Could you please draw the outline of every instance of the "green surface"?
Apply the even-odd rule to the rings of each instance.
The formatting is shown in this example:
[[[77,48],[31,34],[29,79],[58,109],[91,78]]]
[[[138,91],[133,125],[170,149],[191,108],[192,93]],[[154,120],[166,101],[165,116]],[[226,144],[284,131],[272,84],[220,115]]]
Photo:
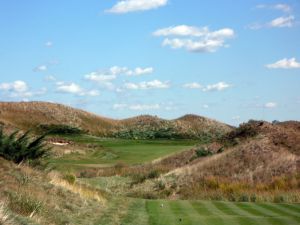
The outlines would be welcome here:
[[[133,225],[131,224],[146,225],[197,225],[296,225],[300,224],[300,204],[285,204],[263,203],[241,203],[229,202],[207,201],[188,201],[178,200],[174,201],[164,200],[125,199],[113,202],[113,207],[105,213],[99,223],[108,225],[112,224]],[[118,202],[121,204],[115,204]],[[112,212],[114,215],[110,215]]]
[[[74,153],[65,155],[61,158],[51,159],[50,162],[57,165],[72,165],[75,167],[85,166],[94,167],[100,166],[101,167],[114,165],[120,161],[129,165],[138,164],[151,161],[168,155],[188,149],[195,145],[198,141],[190,140],[131,140],[98,138],[89,136],[66,136],[66,138],[80,144],[90,144],[94,145],[94,149],[92,151],[88,151],[84,154]]]

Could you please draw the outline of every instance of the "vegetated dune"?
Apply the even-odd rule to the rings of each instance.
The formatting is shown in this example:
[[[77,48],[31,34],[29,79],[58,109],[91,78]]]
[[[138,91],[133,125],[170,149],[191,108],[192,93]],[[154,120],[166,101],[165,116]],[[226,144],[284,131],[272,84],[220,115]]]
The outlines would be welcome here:
[[[145,115],[122,120],[116,120],[103,117],[81,110],[59,104],[43,102],[0,102],[0,121],[6,128],[27,130],[28,129],[36,129],[39,125],[50,124],[56,124],[77,127],[93,135],[102,136],[142,139],[159,138],[198,138],[204,135],[209,138],[231,131],[232,127],[226,124],[214,120],[199,116],[193,115],[189,115],[173,120],[167,120],[152,116]]]
[[[24,130],[30,129],[34,129],[38,126],[42,124],[62,124],[80,128],[92,134],[99,135],[106,135],[107,132],[110,132],[116,128],[118,122],[114,120],[103,117],[98,116],[94,114],[67,106],[59,104],[43,102],[0,102],[0,122],[6,126],[7,126]]]
[[[230,180],[245,181],[251,183],[270,182],[274,177],[299,175],[300,169],[300,122],[291,121],[287,122],[273,124],[262,121],[251,121],[243,125],[227,135],[226,139],[221,143],[225,146],[228,145],[231,147],[226,147],[224,152],[210,156],[200,158],[182,167],[173,170],[167,174],[172,174],[178,177],[178,182],[187,186],[197,182],[205,177],[213,176],[225,178]]]
[[[105,208],[107,195],[100,191],[84,185],[71,182],[63,176],[54,172],[46,173],[32,168],[25,165],[17,165],[0,157],[0,208],[4,213],[0,214],[0,224],[90,224],[97,221],[100,217]]]

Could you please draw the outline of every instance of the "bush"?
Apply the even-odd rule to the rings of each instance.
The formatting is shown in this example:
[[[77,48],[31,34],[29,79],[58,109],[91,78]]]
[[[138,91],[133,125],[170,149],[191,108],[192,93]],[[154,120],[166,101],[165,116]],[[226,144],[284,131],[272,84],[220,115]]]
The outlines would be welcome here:
[[[27,132],[21,136],[17,137],[19,132],[18,131],[14,132],[9,135],[5,135],[2,128],[0,128],[0,156],[8,160],[12,161],[16,163],[20,163],[24,161],[28,161],[40,159],[47,156],[49,151],[44,142],[45,135],[42,135],[32,140],[29,136],[29,132]]]
[[[212,155],[212,151],[211,153],[210,151],[205,149],[202,147],[198,149],[197,148],[196,153],[197,157],[203,157],[207,156]]]
[[[68,183],[73,185],[74,183],[75,185],[76,180],[76,176],[72,174],[65,174],[63,177],[63,179],[67,181]]]
[[[42,124],[38,126],[38,130],[44,132],[42,133],[46,133],[56,135],[73,134],[82,134],[83,132],[80,128],[74,127],[68,125],[52,124]]]

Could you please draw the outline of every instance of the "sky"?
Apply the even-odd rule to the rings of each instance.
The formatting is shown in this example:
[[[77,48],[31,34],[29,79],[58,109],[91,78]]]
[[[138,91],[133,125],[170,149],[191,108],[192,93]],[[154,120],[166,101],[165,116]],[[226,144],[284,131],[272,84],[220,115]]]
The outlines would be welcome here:
[[[115,118],[125,118],[143,114],[157,115],[163,118],[172,119],[188,114],[197,114],[235,125],[250,119],[277,120],[300,120],[300,2],[296,0],[279,1],[265,0],[183,0],[91,0],[87,1],[77,0],[0,0],[0,101],[45,101],[65,104],[104,116]]]

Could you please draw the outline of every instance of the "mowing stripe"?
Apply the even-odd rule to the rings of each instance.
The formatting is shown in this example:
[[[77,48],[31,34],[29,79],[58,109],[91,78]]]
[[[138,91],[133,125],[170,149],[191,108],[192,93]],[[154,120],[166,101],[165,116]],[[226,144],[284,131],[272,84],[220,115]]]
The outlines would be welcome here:
[[[247,211],[243,210],[236,205],[237,204],[233,202],[229,202],[227,203],[228,207],[229,207],[235,212],[237,212],[237,214],[243,217],[252,217],[253,219],[253,214],[252,214]]]
[[[264,217],[269,217],[269,215],[268,215],[264,213],[263,213],[258,209],[257,208],[254,203],[236,203],[236,206],[240,208],[240,209],[245,211],[253,215],[253,216]]]
[[[253,208],[254,207],[260,211],[265,213],[268,217],[282,217],[282,215],[277,213],[273,211],[268,208],[263,207],[259,204],[255,203],[257,204],[251,204]]]
[[[215,206],[217,208],[225,214],[231,216],[238,216],[239,214],[227,205],[229,204],[224,202],[219,201],[221,202],[213,202],[213,203]]]
[[[192,220],[192,224],[199,225],[208,225],[205,222],[205,217],[199,215],[198,211],[194,209],[194,208],[189,201],[184,201],[183,200],[182,205],[187,212],[188,210],[191,220]]]
[[[300,205],[298,204],[290,205],[292,204],[276,204],[277,206],[281,208],[289,211],[292,212],[296,213],[296,216],[300,216]]]
[[[178,224],[193,224],[190,216],[184,207],[183,208],[182,201],[170,201],[169,204],[172,211],[174,215],[175,218],[176,216],[176,221],[181,222]]]
[[[277,211],[281,215],[289,217],[293,217],[299,219],[300,219],[300,211],[299,209],[298,213],[290,210],[289,209],[282,206],[283,205],[275,204],[269,204],[263,203],[265,204],[259,204],[263,207],[268,207],[271,209],[269,210]]]
[[[199,201],[191,201],[190,203],[191,205],[197,212],[200,216],[211,216],[214,214],[209,210],[208,210],[204,203],[205,202]]]
[[[289,219],[290,218],[283,218],[285,217],[280,218],[276,218],[268,217],[270,218],[266,218],[269,224],[276,225],[299,225],[299,223]]]
[[[129,207],[127,214],[124,219],[123,219],[121,224],[124,225],[129,224],[127,225],[137,224],[141,225],[145,225],[149,224],[148,219],[148,215],[146,211],[146,205],[145,207],[146,202],[145,200],[137,199],[132,202],[132,203]]]
[[[220,216],[226,216],[226,212],[225,214],[224,212],[220,210],[215,206],[213,201],[205,201],[205,203],[208,209],[211,211],[213,215]]]
[[[161,201],[157,200],[157,201],[152,200],[148,200],[146,203],[147,213],[148,211],[149,217],[149,224],[152,225],[159,225],[176,224],[175,221],[173,214],[169,206],[169,202],[167,201]],[[164,205],[163,206],[163,207],[160,206]]]

